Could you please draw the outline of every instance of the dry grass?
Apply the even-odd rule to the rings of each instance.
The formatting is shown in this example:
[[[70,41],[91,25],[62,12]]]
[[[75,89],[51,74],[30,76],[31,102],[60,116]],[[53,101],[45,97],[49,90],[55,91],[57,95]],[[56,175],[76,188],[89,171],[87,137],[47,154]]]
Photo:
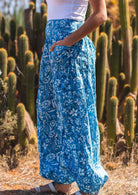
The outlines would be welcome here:
[[[30,148],[28,154],[25,156],[20,156],[19,161],[19,165],[15,169],[9,170],[9,168],[6,162],[6,156],[0,159],[0,191],[0,195],[21,194],[32,194],[29,191],[30,188],[33,187],[46,184],[50,182],[50,180],[47,180],[43,178],[39,175],[39,163],[38,148],[39,147],[35,146]],[[101,162],[103,166],[109,175],[109,179],[101,189],[99,195],[134,195],[138,194],[138,171],[136,161],[135,163],[132,157],[130,162],[125,165],[122,162],[121,157],[116,158],[114,161],[109,158],[109,154],[105,153],[104,155],[101,155]],[[73,184],[73,188],[72,193],[79,189],[76,183],[74,182]],[[47,194],[51,194],[49,193],[44,193]]]

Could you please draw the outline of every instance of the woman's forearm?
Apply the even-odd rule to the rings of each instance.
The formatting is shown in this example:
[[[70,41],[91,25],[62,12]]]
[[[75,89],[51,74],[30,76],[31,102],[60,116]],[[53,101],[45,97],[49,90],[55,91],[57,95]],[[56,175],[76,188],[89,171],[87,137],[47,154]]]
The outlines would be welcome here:
[[[50,51],[53,51],[54,47],[58,45],[72,46],[74,44],[80,40],[94,30],[99,26],[106,21],[107,17],[106,5],[105,0],[89,0],[91,7],[92,5],[93,12],[91,16],[84,22],[84,24],[75,31],[66,37],[62,40],[60,40],[54,43],[51,48]]]
[[[107,17],[108,16],[104,13],[100,12],[95,13],[95,11],[84,23],[83,25],[71,34],[64,39],[64,42],[65,40],[66,44],[71,45],[75,44],[77,42],[87,35],[94,30],[105,21],[106,21]]]

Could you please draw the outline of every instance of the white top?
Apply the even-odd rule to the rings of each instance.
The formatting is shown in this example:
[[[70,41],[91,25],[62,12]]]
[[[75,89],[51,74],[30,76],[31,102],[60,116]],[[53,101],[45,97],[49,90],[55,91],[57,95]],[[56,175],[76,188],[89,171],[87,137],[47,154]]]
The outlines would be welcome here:
[[[90,0],[46,0],[47,2],[47,20],[54,19],[60,19],[67,18],[79,20],[83,21],[85,20],[86,10],[87,12],[88,2]]]

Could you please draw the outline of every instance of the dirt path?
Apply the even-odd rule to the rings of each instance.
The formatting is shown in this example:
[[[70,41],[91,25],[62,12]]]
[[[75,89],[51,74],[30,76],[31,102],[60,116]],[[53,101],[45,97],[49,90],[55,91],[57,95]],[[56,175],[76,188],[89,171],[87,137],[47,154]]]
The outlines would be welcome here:
[[[43,178],[39,175],[39,160],[37,148],[32,148],[26,157],[21,157],[19,160],[19,164],[17,168],[10,170],[8,170],[8,168],[7,164],[4,159],[0,159],[0,195],[21,194],[28,195],[35,194],[28,191],[32,187],[33,187],[49,183],[50,181]],[[109,179],[108,180],[100,191],[99,195],[134,195],[138,194],[138,169],[136,163],[130,163],[129,166],[122,165],[122,162],[114,163],[105,163],[105,158],[102,154],[101,157],[101,161],[104,168],[105,168],[109,175]],[[74,187],[72,193],[78,190],[77,184],[75,182],[73,183]],[[44,194],[48,194],[50,195],[50,193],[42,193]],[[112,170],[109,170],[109,167],[112,168]]]

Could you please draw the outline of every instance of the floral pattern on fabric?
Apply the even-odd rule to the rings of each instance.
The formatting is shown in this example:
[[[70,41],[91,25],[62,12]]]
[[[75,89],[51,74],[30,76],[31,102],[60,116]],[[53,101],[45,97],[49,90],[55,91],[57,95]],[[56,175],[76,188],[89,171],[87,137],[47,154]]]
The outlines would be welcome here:
[[[109,176],[102,166],[100,160],[100,137],[97,118],[96,107],[96,83],[95,70],[96,50],[92,41],[86,36],[72,46],[56,46],[52,52],[50,52],[51,45],[59,40],[63,39],[81,26],[84,22],[71,19],[57,19],[53,20],[48,20],[45,32],[46,36],[43,52],[40,65],[39,80],[39,85],[36,102],[37,110],[37,128],[38,144],[40,163],[40,175],[46,179],[53,180],[57,183],[62,184],[69,184],[75,181],[78,185],[79,189],[87,193],[94,195],[98,193],[100,189],[108,179]]]

